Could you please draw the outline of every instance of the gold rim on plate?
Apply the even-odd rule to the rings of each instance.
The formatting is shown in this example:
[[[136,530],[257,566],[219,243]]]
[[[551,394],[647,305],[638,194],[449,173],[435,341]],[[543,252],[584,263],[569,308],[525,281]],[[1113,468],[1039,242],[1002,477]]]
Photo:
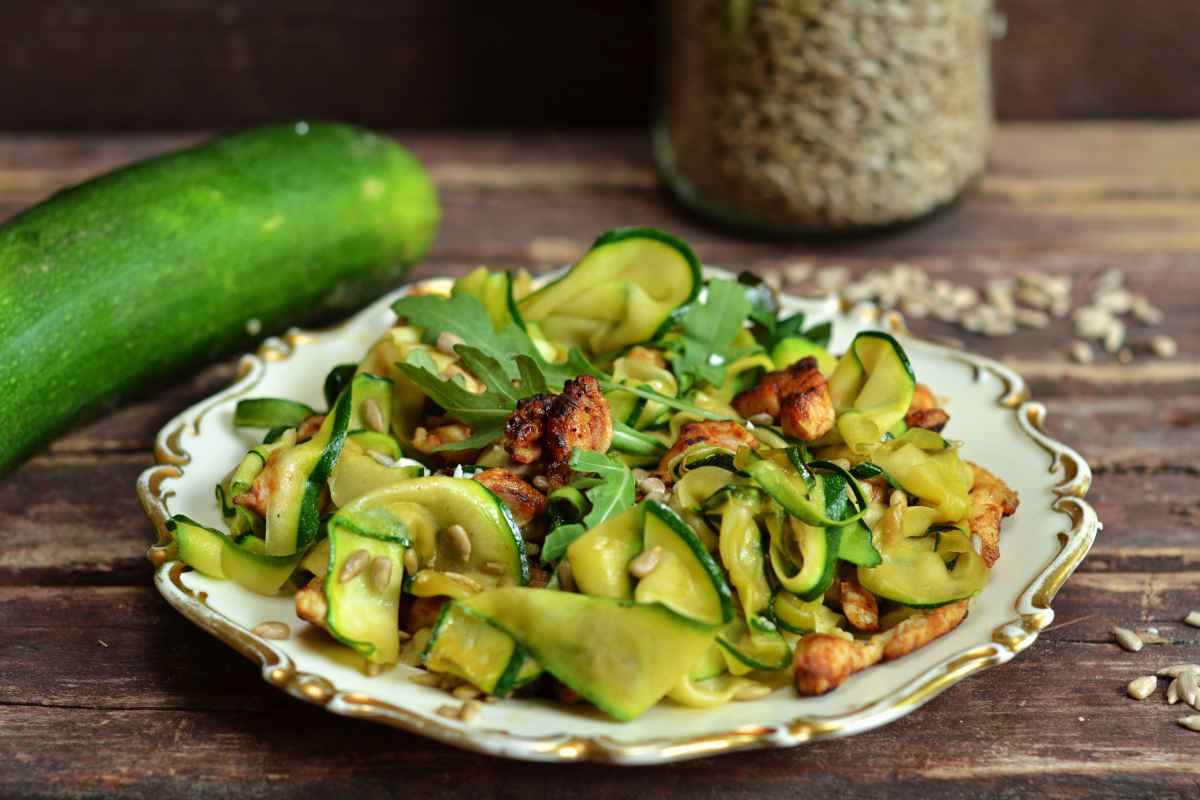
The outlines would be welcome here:
[[[260,666],[264,680],[292,696],[344,716],[383,723],[465,749],[517,759],[541,761],[586,761],[627,764],[665,763],[742,750],[793,746],[808,742],[851,735],[882,726],[918,708],[961,680],[983,669],[1006,662],[1030,646],[1055,617],[1050,603],[1089,551],[1101,526],[1094,509],[1084,498],[1091,484],[1091,471],[1085,460],[1073,449],[1051,438],[1045,430],[1046,407],[1031,400],[1022,377],[996,361],[912,338],[923,350],[973,368],[977,380],[991,374],[1005,387],[995,403],[1014,412],[1020,430],[1050,456],[1049,472],[1061,477],[1053,487],[1051,509],[1066,518],[1067,528],[1057,533],[1061,549],[1020,594],[1015,605],[1017,616],[993,629],[990,643],[972,646],[947,657],[888,696],[848,712],[825,716],[802,716],[783,724],[739,726],[719,733],[685,737],[622,741],[606,736],[582,736],[560,733],[538,737],[520,736],[497,729],[471,727],[416,712],[358,691],[343,691],[320,674],[299,671],[289,655],[208,605],[204,593],[191,590],[180,579],[186,565],[170,558],[166,479],[182,477],[192,456],[180,444],[185,430],[197,435],[205,415],[214,408],[251,390],[263,377],[267,363],[288,360],[300,348],[336,333],[414,288],[410,285],[394,292],[335,327],[324,331],[296,330],[265,340],[255,355],[242,356],[235,381],[229,387],[177,416],[157,434],[154,451],[157,464],[143,472],[136,481],[138,496],[158,535],[147,556],[155,567],[154,584],[166,601],[186,618]],[[861,305],[849,314],[907,335],[899,314]]]

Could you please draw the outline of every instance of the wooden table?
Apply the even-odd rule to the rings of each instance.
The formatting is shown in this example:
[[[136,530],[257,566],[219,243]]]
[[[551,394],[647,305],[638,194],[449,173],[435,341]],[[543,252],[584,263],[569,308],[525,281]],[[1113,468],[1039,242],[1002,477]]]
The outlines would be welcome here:
[[[548,266],[570,260],[601,230],[632,223],[657,225],[687,237],[706,262],[767,271],[798,259],[847,265],[856,273],[901,259],[975,285],[1025,268],[1074,276],[1079,297],[1100,269],[1118,267],[1168,315],[1162,329],[1181,344],[1176,360],[1082,366],[1067,361],[1068,323],[1002,340],[962,336],[969,347],[1004,360],[1028,377],[1035,397],[1049,405],[1049,432],[1079,448],[1095,470],[1092,499],[1107,529],[1056,602],[1057,624],[1015,662],[966,680],[905,719],[869,734],[794,750],[749,753],[661,768],[530,765],[477,756],[383,727],[339,718],[286,697],[261,681],[255,668],[172,612],[152,589],[144,551],[153,533],[133,494],[135,476],[151,462],[151,437],[167,419],[231,379],[232,361],[215,365],[188,384],[166,386],[57,441],[0,484],[0,796],[84,796],[116,791],[131,797],[330,797],[379,795],[536,797],[547,794],[613,798],[658,792],[688,798],[794,797],[803,791],[927,798],[987,795],[1196,796],[1200,782],[1200,736],[1174,724],[1182,712],[1157,696],[1140,704],[1125,697],[1125,682],[1169,663],[1200,660],[1200,631],[1180,623],[1200,603],[1200,318],[1200,123],[1007,125],[998,133],[990,175],[964,203],[926,224],[886,237],[821,245],[752,242],[724,235],[680,213],[665,199],[651,165],[645,132],[402,135],[430,166],[441,188],[446,217],[436,249],[415,275],[457,274],[479,263]],[[0,220],[59,188],[119,164],[194,140],[197,136],[87,137],[0,136]],[[1111,624],[1157,628],[1166,642],[1127,654],[1110,641]],[[916,331],[945,336],[949,329],[914,323]]]

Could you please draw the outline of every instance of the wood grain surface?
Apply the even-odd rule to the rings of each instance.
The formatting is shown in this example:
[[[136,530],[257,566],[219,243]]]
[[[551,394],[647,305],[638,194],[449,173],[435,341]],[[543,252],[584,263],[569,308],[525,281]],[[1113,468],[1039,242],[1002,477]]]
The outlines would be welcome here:
[[[645,125],[654,112],[660,20],[658,3],[636,0],[564,3],[548,0],[488,4],[468,0],[79,0],[0,1],[0,130],[99,130],[239,126],[294,116],[337,118],[382,127]],[[994,46],[996,105],[1001,119],[1032,118],[1200,115],[1200,88],[1192,78],[1200,71],[1200,50],[1193,42],[1200,21],[1200,3],[1185,0],[995,0],[1008,31]]]
[[[1101,270],[1124,269],[1132,286],[1168,311],[1163,328],[1180,342],[1177,359],[1077,365],[1067,361],[1068,324],[1002,339],[979,338],[926,321],[913,321],[917,333],[960,338],[972,350],[1000,358],[1028,376],[1035,397],[1048,405],[1050,433],[1076,446],[1095,468],[1091,498],[1106,526],[1092,554],[1058,597],[1056,626],[1013,662],[969,679],[902,720],[869,734],[792,750],[743,754],[660,768],[528,765],[474,755],[368,723],[344,720],[291,699],[262,683],[256,668],[170,611],[153,590],[144,551],[153,533],[134,497],[133,480],[151,461],[151,439],[163,422],[231,379],[232,361],[212,365],[193,380],[167,384],[61,438],[0,484],[0,797],[343,797],[347,796],[596,797],[778,798],[804,796],[971,798],[982,796],[1195,797],[1200,786],[1200,736],[1175,725],[1181,707],[1166,707],[1161,692],[1140,704],[1124,697],[1125,682],[1171,662],[1200,661],[1200,631],[1180,622],[1200,601],[1200,265],[1200,123],[1094,123],[1003,125],[995,143],[992,170],[977,190],[936,220],[886,236],[819,244],[754,242],[731,237],[681,213],[667,200],[654,175],[643,133],[406,134],[399,137],[429,164],[440,185],[446,216],[438,245],[415,275],[458,274],[479,263],[552,267],[569,260],[603,229],[632,222],[659,225],[686,237],[708,263],[767,272],[797,261],[848,266],[854,273],[903,260],[970,284],[1025,269],[1072,275],[1079,299]],[[200,138],[181,136],[0,136],[0,220],[87,175]],[[1128,654],[1110,641],[1111,625],[1156,629],[1165,642]],[[1134,329],[1135,343],[1151,331]]]

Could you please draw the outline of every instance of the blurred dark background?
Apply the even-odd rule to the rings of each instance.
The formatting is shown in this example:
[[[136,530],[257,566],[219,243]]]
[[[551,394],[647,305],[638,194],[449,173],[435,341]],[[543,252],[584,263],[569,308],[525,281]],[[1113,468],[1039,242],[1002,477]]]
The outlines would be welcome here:
[[[482,2],[455,0],[0,0],[0,130],[110,130],[226,127],[294,116],[342,119],[385,128],[618,126],[645,123],[654,113],[657,5],[649,0]],[[1168,117],[1200,115],[1200,0],[998,0],[997,9],[1007,18],[1007,33],[993,48],[998,116],[1010,119],[1131,116]]]

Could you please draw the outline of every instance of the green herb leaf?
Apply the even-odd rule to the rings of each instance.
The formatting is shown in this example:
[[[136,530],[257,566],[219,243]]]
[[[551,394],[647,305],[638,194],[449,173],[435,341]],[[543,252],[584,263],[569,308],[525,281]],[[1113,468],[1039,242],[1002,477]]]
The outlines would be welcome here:
[[[585,533],[587,529],[584,525],[576,523],[557,526],[547,535],[543,543],[540,556],[541,563],[545,565],[561,559],[566,553],[568,546]]]
[[[732,349],[733,343],[753,307],[744,287],[733,281],[713,278],[710,282],[704,302],[691,305],[684,314],[680,324],[681,332],[672,361],[674,370],[682,385],[690,385],[694,382],[704,382],[719,387],[724,381],[726,364],[749,351],[745,348]]]
[[[585,492],[592,508],[582,521],[589,529],[633,506],[635,499],[635,480],[629,467],[621,461],[598,452],[574,449],[569,463],[572,469],[581,472],[595,473],[602,481]]]

